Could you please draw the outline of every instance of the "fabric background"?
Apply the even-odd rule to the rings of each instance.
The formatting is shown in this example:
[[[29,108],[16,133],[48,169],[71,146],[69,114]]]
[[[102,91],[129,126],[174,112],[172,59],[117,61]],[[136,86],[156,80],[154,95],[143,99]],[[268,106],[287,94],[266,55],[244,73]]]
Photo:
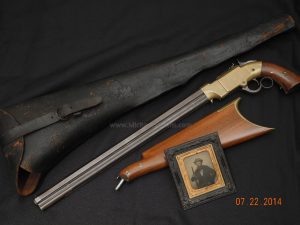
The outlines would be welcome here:
[[[296,0],[242,0],[144,1],[133,0],[121,1],[112,0],[34,1],[11,1],[1,1],[0,13],[0,107],[21,102],[27,99],[54,91],[68,86],[80,84],[102,78],[183,53],[205,45],[226,35],[242,31],[284,13],[290,14],[296,19],[297,29],[277,37],[247,53],[237,57],[243,61],[253,59],[269,61],[286,67],[300,74],[300,23],[299,19],[300,3]],[[240,108],[243,115],[257,124],[276,128],[272,133],[226,150],[226,154],[238,191],[237,193],[187,211],[182,210],[173,180],[168,169],[146,176],[124,186],[119,192],[115,192],[116,177],[120,169],[139,159],[141,152],[179,130],[174,128],[162,133],[109,168],[66,198],[43,213],[33,203],[34,196],[54,185],[64,177],[100,154],[138,129],[133,127],[119,128],[106,127],[76,149],[49,172],[34,195],[27,197],[20,197],[16,194],[13,175],[7,161],[0,155],[0,225],[34,224],[51,225],[75,224],[131,225],[228,224],[233,225],[264,224],[300,224],[299,212],[300,208],[299,192],[300,178],[300,91],[287,96],[276,86],[270,90],[265,90],[255,95],[251,95],[238,91],[223,101],[208,105],[196,111],[181,122],[191,123],[238,97],[242,97]],[[237,58],[234,58],[214,68],[203,72],[186,84],[124,115],[116,122],[148,122],[190,94],[206,82],[214,80],[219,74],[227,69]],[[282,197],[284,205],[265,207],[235,206],[235,197]]]

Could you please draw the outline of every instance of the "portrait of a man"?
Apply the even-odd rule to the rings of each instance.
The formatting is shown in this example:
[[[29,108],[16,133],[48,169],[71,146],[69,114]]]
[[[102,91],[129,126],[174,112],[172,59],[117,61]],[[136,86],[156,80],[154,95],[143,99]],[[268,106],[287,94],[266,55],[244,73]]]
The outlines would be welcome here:
[[[221,147],[217,134],[213,133],[186,143],[172,149],[166,150],[166,156],[182,202],[184,209],[187,209],[206,202],[234,192],[236,190],[227,164],[226,159]]]
[[[199,157],[193,161],[194,165],[194,166],[191,167],[192,171],[191,181],[193,182],[192,185],[192,187],[197,188],[197,189],[205,187],[215,183],[216,175],[216,171],[207,165],[204,165],[203,163],[203,159]]]

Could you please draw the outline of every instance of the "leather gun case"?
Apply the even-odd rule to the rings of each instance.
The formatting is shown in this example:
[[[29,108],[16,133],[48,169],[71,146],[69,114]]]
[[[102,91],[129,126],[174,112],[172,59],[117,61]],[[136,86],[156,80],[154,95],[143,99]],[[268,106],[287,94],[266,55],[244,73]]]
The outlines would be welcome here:
[[[257,26],[240,34],[233,35],[190,53],[173,58],[160,63],[154,64],[116,75],[78,87],[71,88],[28,100],[26,102],[11,106],[0,110],[0,141],[4,155],[13,165],[16,183],[17,192],[21,195],[25,196],[30,194],[35,190],[42,175],[46,173],[56,162],[102,127],[129,110],[142,104],[177,86],[181,85],[198,73],[203,70],[216,65],[232,57],[249,50],[267,40],[293,27],[295,21],[289,16],[283,16]]]

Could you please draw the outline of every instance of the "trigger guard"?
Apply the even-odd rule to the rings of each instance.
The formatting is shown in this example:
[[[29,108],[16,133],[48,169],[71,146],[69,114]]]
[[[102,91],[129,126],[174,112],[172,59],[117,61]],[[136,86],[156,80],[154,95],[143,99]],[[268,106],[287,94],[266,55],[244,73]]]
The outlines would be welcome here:
[[[242,88],[243,90],[247,92],[252,94],[257,93],[262,89],[262,85],[261,84],[258,80],[254,79],[251,81],[255,81],[258,85],[258,88],[256,89],[250,89],[248,86],[248,85]]]

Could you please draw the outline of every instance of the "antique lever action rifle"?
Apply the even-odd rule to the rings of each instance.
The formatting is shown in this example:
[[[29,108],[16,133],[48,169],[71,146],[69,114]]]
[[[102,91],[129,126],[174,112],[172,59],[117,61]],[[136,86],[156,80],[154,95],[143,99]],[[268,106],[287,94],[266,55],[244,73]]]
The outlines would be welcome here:
[[[300,83],[300,77],[288,70],[279,66],[269,63],[258,61],[252,61],[233,67],[212,83],[205,85],[197,91],[155,119],[125,139],[102,154],[78,170],[73,173],[57,184],[42,194],[35,198],[34,202],[43,210],[52,205],[67,194],[94,175],[100,172],[106,167],[153,136],[167,127],[171,124],[190,112],[202,105],[215,99],[222,99],[235,89],[241,86],[244,90],[252,92],[247,85],[249,81],[254,80],[260,77],[268,77],[278,83],[286,93],[290,92],[294,87]],[[264,86],[262,82],[256,81],[260,84],[259,89]],[[122,179],[121,183],[125,181]]]

